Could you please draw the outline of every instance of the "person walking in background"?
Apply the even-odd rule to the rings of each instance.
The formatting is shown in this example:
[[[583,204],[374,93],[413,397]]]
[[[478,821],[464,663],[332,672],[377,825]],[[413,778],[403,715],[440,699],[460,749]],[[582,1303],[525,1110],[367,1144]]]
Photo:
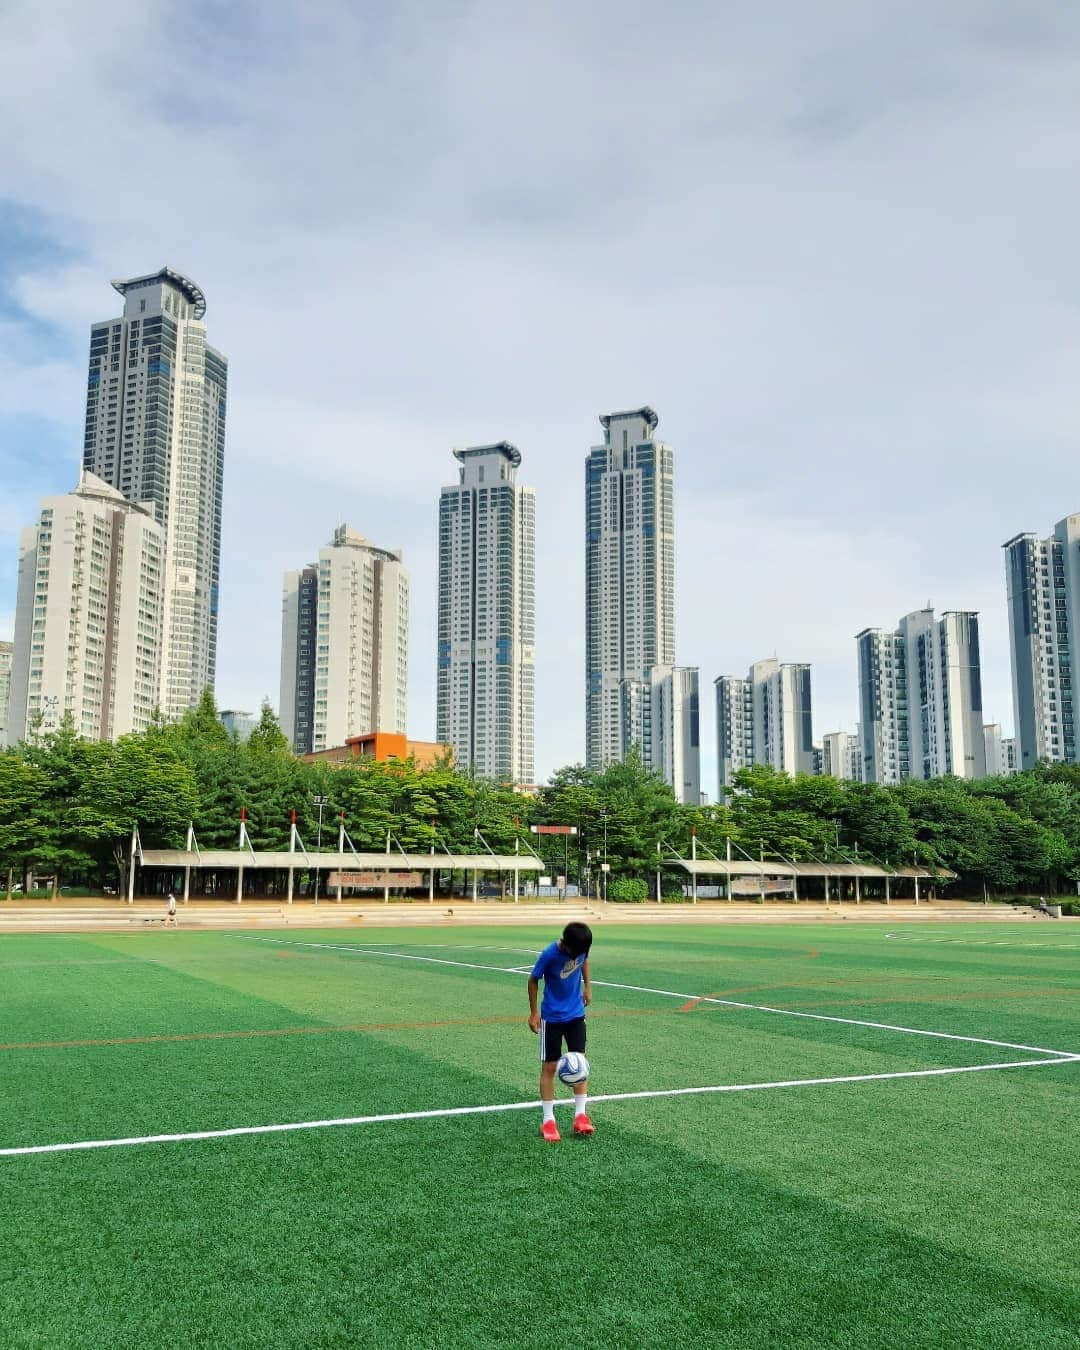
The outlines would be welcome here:
[[[166,925],[177,926],[177,907],[175,895],[170,891],[167,898],[167,913],[165,921]]]

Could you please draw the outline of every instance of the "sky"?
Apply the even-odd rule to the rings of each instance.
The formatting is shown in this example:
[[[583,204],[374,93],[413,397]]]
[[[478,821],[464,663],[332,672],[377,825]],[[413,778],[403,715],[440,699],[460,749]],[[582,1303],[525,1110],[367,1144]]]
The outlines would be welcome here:
[[[383,3],[107,0],[101,5],[4,0],[0,23],[0,638],[13,632],[19,530],[36,519],[40,496],[74,487],[81,455],[89,324],[121,312],[109,282],[171,265],[206,293],[208,339],[230,359],[217,692],[220,707],[278,706],[281,573],[310,561],[341,520],[403,555],[411,573],[410,736],[433,738],[437,499],[457,475],[451,447],[509,439],[523,452],[519,478],[537,492],[537,776],[584,758],[584,460],[605,411],[651,405],[676,459],[676,660],[702,672],[703,788],[716,792],[713,680],[769,655],[813,664],[815,738],[857,720],[856,633],[923,606],[980,611],[985,718],[1012,725],[1002,542],[1080,510],[1080,249],[1080,10],[1058,0],[703,1],[557,0],[530,7],[476,0]]]

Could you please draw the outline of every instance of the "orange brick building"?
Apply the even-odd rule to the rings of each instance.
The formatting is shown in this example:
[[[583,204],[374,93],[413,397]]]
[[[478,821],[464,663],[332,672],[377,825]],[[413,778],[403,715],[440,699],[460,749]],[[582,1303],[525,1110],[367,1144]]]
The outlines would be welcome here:
[[[377,731],[363,735],[346,738],[345,745],[302,755],[304,762],[317,762],[346,763],[353,759],[369,759],[378,762],[412,759],[418,769],[429,769],[442,762],[453,765],[453,747],[442,743],[409,740],[404,734]]]

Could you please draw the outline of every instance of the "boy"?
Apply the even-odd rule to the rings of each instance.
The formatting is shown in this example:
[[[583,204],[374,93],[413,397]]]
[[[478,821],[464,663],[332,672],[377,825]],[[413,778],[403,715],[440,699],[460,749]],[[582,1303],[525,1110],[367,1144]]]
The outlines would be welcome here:
[[[560,939],[546,947],[537,960],[528,981],[530,1013],[528,1023],[531,1030],[540,1036],[542,1126],[540,1135],[548,1142],[558,1142],[561,1138],[554,1116],[554,1078],[564,1039],[567,1050],[584,1053],[586,1044],[585,1009],[591,1001],[591,981],[588,957],[592,941],[591,929],[583,922],[571,922],[566,926]],[[596,1131],[587,1113],[588,1081],[574,1087],[575,1105],[573,1127],[575,1135],[590,1136]],[[538,1012],[537,997],[540,979],[544,981],[543,999]]]

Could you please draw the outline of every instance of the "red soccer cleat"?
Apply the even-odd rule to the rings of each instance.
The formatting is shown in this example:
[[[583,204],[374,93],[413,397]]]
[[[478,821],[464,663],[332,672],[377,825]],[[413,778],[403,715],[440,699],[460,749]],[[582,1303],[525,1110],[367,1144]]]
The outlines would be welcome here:
[[[581,1136],[592,1136],[595,1132],[595,1128],[589,1116],[583,1113],[575,1116],[573,1123],[573,1129],[575,1134]]]
[[[562,1139],[554,1118],[543,1123],[541,1127],[541,1136],[545,1141],[552,1142],[558,1142]]]

